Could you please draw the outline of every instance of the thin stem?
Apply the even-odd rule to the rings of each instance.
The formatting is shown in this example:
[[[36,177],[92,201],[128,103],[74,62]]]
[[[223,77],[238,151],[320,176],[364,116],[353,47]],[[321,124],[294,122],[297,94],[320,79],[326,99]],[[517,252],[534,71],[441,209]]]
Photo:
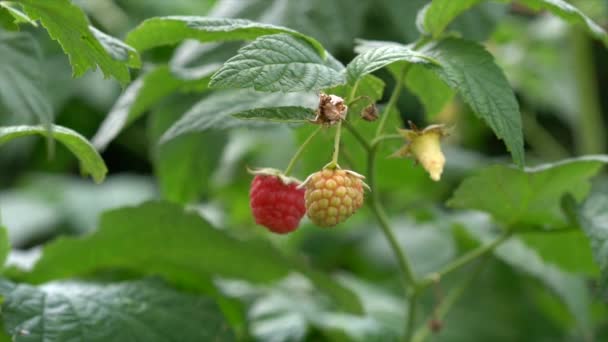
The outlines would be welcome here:
[[[412,64],[407,64],[404,68],[401,75],[397,78],[395,86],[387,104],[381,115],[379,124],[376,131],[376,136],[378,136],[382,133],[387,121],[388,115],[391,109],[395,106],[398,99],[399,98],[405,77],[410,69]]]
[[[334,168],[339,167],[338,162],[340,149],[341,129],[343,121],[346,121],[347,117],[337,123],[336,132],[334,142],[334,150],[331,162],[323,168]],[[359,84],[359,80],[357,80],[353,86],[350,93],[347,98],[346,103],[351,102],[356,94],[357,89]]]
[[[479,263],[466,279],[465,279],[457,286],[451,289],[450,291],[442,301],[434,312],[435,316],[434,318],[442,321],[449,311],[458,300],[473,281],[481,272],[486,264],[488,259],[486,258],[479,262]],[[428,325],[422,325],[415,333],[412,342],[422,342],[427,339],[431,332]]]
[[[294,167],[301,156],[303,152],[307,146],[317,134],[321,131],[322,127],[322,125],[315,130],[309,136],[302,144],[298,149],[290,161],[284,172],[284,175],[287,176],[292,172]]]
[[[414,327],[416,319],[417,306],[417,301],[419,294],[417,291],[414,291],[407,301],[409,301],[408,312],[408,320],[406,326],[406,330],[405,334],[404,341],[411,341],[414,334]]]
[[[374,146],[378,144],[383,141],[388,140],[402,140],[404,139],[403,136],[402,136],[398,134],[387,134],[379,136],[372,140],[371,146]]]
[[[400,94],[402,85],[402,78],[398,78],[395,86],[387,104],[380,117],[380,120],[376,132],[376,136],[378,136],[382,133],[387,121],[388,116],[391,108],[395,105],[398,98]]]
[[[471,251],[465,254],[443,267],[440,271],[432,273],[418,284],[418,290],[423,289],[431,285],[436,282],[444,276],[449,273],[462,267],[472,261],[494,250],[499,245],[508,239],[511,235],[511,231],[506,231],[496,239],[490,243],[482,245]]]
[[[351,91],[347,98],[346,102],[349,106],[353,104],[355,101],[354,97],[355,99],[356,92],[358,88],[360,81],[361,80],[357,80],[351,89]]]
[[[402,274],[405,292],[408,296],[409,294],[407,289],[415,285],[415,277],[411,267],[407,258],[403,252],[391,228],[387,217],[381,205],[377,201],[372,194],[371,198],[372,206],[371,205],[372,211],[376,217],[385,236],[391,248],[397,259],[398,264]]]
[[[380,200],[378,190],[376,186],[375,160],[379,139],[384,129],[391,109],[395,106],[400,95],[404,79],[410,67],[408,64],[404,69],[397,81],[389,100],[381,115],[374,139],[368,150],[368,167],[367,174],[369,185],[371,189],[370,203],[372,210],[378,221],[381,229],[391,248],[397,260],[400,270],[403,286],[404,294],[409,303],[407,310],[407,318],[405,329],[404,341],[409,341],[413,333],[413,329],[416,319],[416,311],[418,294],[417,289],[418,288],[416,279],[407,257],[398,243],[396,238],[392,231],[390,224]]]
[[[579,154],[588,154],[603,153],[606,148],[606,137],[604,128],[605,126],[601,111],[596,78],[597,73],[594,67],[591,40],[587,34],[580,28],[572,27],[570,36],[573,65],[572,70],[578,98],[578,109],[580,113],[577,117],[577,126],[575,132],[576,146]]]
[[[341,129],[342,125],[342,121],[341,121],[337,123],[336,131],[334,141],[334,150],[331,162],[324,167],[325,168],[334,168],[338,167],[338,163],[340,147]]]
[[[376,186],[375,161],[376,153],[377,149],[374,145],[368,153],[368,164],[367,177],[369,185],[372,190],[369,201],[373,213],[376,217],[382,231],[389,244],[392,251],[396,258],[400,270],[404,294],[405,298],[407,298],[409,302],[407,314],[408,318],[406,324],[405,329],[404,341],[409,341],[413,332],[413,327],[416,317],[417,295],[418,297],[416,279],[407,257],[403,251],[392,231],[389,221],[380,202],[379,193]]]

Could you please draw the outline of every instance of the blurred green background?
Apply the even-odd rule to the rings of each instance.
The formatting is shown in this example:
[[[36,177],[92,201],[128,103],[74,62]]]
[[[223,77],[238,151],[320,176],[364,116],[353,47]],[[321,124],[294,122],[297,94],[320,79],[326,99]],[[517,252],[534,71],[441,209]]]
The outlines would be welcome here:
[[[320,340],[333,339],[386,340],[386,331],[399,332],[403,322],[395,260],[366,208],[336,229],[322,230],[305,221],[297,232],[288,236],[272,236],[254,224],[247,204],[250,179],[246,166],[283,168],[312,128],[271,127],[212,130],[183,136],[162,145],[157,141],[165,130],[211,91],[185,87],[155,100],[144,116],[131,125],[101,153],[110,171],[106,181],[98,185],[79,176],[77,160],[59,143],[50,159],[44,138],[20,138],[0,147],[0,214],[13,246],[9,264],[27,268],[35,259],[41,244],[62,235],[80,235],[94,231],[101,211],[161,198],[192,207],[215,226],[241,238],[266,239],[286,253],[296,255],[320,269],[339,274],[341,281],[363,296],[364,305],[369,305],[375,319],[349,320],[337,314],[315,317],[327,311],[327,305],[307,280],[294,274],[272,287],[225,283],[225,292],[248,303],[249,332],[243,334],[262,341]],[[480,4],[458,18],[450,28],[465,38],[483,42],[503,68],[519,99],[523,120],[529,166],[579,155],[607,153],[608,141],[608,49],[579,28],[550,15],[519,6],[492,2]],[[397,141],[385,144],[379,163],[379,186],[400,243],[405,247],[418,275],[433,271],[476,243],[456,223],[493,225],[483,214],[457,215],[443,205],[463,178],[492,163],[511,163],[502,142],[456,98],[433,118],[426,117],[419,99],[406,92],[397,105],[402,118],[423,125],[439,121],[457,124],[444,145],[448,162],[443,181],[434,184],[423,170],[408,160],[384,158],[401,145]],[[75,0],[87,13],[93,25],[112,35],[121,38],[145,18],[168,15],[202,15],[246,18],[290,27],[316,38],[345,65],[354,57],[355,38],[411,42],[418,36],[415,21],[417,11],[427,2],[422,0],[245,0],[170,0]],[[550,273],[550,265],[539,268],[540,277],[523,270],[508,256],[492,258],[446,319],[436,341],[608,341],[608,310],[591,292],[582,296],[589,309],[585,319],[571,315],[564,304],[543,285],[543,272]],[[41,76],[53,107],[55,122],[92,138],[122,92],[117,82],[103,78],[100,72],[90,72],[80,79],[72,79],[70,64],[58,45],[41,29],[23,28],[33,34],[42,47],[45,68]],[[205,44],[186,42],[177,47],[159,48],[146,52],[141,73],[167,63],[173,72],[188,76],[230,58],[242,44]],[[301,180],[327,163],[331,154],[331,132],[317,137],[294,172]],[[608,24],[608,0],[580,0],[571,2],[605,28]],[[424,297],[424,312],[428,314],[448,289],[472,268],[449,277]],[[363,171],[364,153],[351,137],[345,136],[344,166]],[[36,117],[0,111],[0,125],[37,123]],[[386,82],[385,103],[394,83],[386,70],[375,74]],[[605,172],[594,180],[593,191],[608,188]],[[559,240],[551,247],[567,254],[570,248]],[[267,304],[267,311],[254,309]],[[393,127],[404,126],[395,120]]]

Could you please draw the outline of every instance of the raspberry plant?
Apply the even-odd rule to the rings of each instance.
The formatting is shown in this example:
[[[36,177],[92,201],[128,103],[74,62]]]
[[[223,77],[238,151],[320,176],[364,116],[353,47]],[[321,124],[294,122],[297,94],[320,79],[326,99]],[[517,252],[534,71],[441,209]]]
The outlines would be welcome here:
[[[1,340],[24,341],[430,341],[603,341],[608,339],[608,197],[606,175],[606,78],[608,5],[597,0],[567,2],[563,0],[475,1],[213,0],[207,2],[21,0],[0,2],[0,261]],[[95,185],[71,175],[75,161]]]

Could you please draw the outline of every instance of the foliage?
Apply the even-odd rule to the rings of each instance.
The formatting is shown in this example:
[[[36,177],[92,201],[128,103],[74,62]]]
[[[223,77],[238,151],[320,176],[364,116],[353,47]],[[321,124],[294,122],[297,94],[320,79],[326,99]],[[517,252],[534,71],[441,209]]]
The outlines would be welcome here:
[[[162,1],[0,0],[0,315],[0,340],[91,341],[472,341],[606,340],[608,312],[608,179],[605,174],[608,106],[600,91],[607,86],[608,3],[600,1],[523,0],[303,1],[253,0]],[[365,206],[334,228],[321,228],[305,217],[296,231],[278,236],[256,226],[248,201],[249,171],[297,183],[323,168],[348,170],[349,177],[314,178],[306,197],[318,218],[347,213],[351,179],[365,179]],[[89,174],[94,181],[76,178]]]

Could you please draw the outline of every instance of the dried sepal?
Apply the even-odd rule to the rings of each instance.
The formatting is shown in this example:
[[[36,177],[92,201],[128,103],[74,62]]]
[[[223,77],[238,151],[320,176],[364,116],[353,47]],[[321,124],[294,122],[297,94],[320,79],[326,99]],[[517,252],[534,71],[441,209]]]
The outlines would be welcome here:
[[[367,121],[372,122],[378,119],[379,115],[377,107],[374,103],[373,103],[363,109],[361,113],[362,120],[363,119]]]
[[[368,184],[364,183],[365,176],[354,171],[350,170],[344,170],[342,169],[338,166],[334,167],[325,167],[321,170],[341,170],[348,174],[353,176],[361,180],[362,182],[363,187],[368,190],[371,191],[371,189]],[[311,177],[316,173],[314,173],[310,175],[298,186],[298,188],[302,188],[306,186],[309,181],[310,183]]]
[[[314,123],[314,124],[331,125],[335,124],[346,118],[348,107],[345,103],[344,99],[338,96],[334,95],[329,95],[322,93],[319,96],[319,103],[318,107],[316,111],[316,115],[315,119],[310,122]]]
[[[420,163],[434,181],[439,181],[444,168],[446,159],[441,150],[440,141],[442,137],[449,135],[444,125],[431,125],[421,130],[417,128],[414,124],[410,122],[411,129],[399,129],[398,133],[404,137],[407,141],[406,145],[394,153],[392,156],[397,157],[413,157],[417,163]]]
[[[277,169],[271,168],[261,168],[253,169],[247,168],[248,172],[253,175],[263,175],[276,177],[280,179],[285,185],[294,184],[300,186],[302,182],[296,178],[284,175],[282,171]]]

